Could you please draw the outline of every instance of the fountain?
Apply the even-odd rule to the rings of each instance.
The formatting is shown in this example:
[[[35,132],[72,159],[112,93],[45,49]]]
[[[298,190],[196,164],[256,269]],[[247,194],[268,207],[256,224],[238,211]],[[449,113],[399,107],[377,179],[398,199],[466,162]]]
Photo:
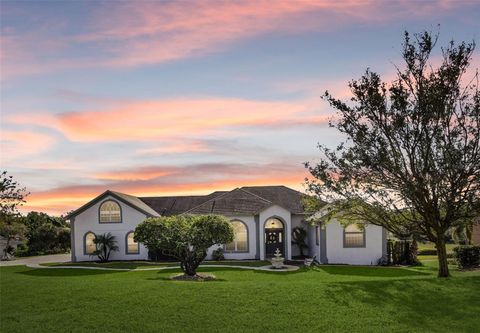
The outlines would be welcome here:
[[[272,268],[277,269],[285,268],[284,267],[284,258],[280,256],[282,255],[279,249],[280,248],[277,248],[274,254],[274,256],[271,260],[272,266]]]

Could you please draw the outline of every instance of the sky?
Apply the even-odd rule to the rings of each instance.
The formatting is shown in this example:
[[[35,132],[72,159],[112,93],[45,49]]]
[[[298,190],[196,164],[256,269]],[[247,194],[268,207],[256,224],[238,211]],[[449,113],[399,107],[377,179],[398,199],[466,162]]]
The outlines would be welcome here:
[[[341,99],[351,98],[347,84],[370,68],[387,80],[394,77],[394,65],[401,65],[401,43],[405,29],[412,33],[427,30],[440,33],[440,46],[451,40],[480,41],[480,1],[368,1],[261,1],[0,1],[0,109],[0,166],[31,192],[22,210],[61,214],[77,208],[108,189],[140,196],[203,194],[250,185],[285,185],[302,191],[307,172],[302,163],[320,159],[317,143],[333,147],[345,139],[327,124],[336,114],[320,96],[327,90]],[[474,66],[480,64],[478,50],[474,56]]]

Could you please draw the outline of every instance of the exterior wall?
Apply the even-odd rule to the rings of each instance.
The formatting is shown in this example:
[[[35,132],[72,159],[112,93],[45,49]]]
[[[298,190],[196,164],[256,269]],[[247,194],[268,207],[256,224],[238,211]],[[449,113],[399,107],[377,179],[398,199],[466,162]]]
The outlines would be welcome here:
[[[383,255],[384,232],[382,227],[377,226],[370,224],[365,226],[365,247],[359,248],[343,248],[343,227],[335,219],[326,225],[326,254],[329,264],[342,264],[365,265],[376,265],[378,261]]]
[[[229,252],[225,251],[224,256],[226,260],[242,260],[249,259],[251,260],[256,259],[257,253],[257,241],[256,224],[254,216],[226,216],[231,221],[237,220],[243,222],[247,226],[248,238],[248,251],[242,252]],[[219,245],[215,245],[209,248],[207,256],[207,260],[211,260],[211,255],[213,251],[220,247],[223,248],[223,244]]]
[[[112,197],[107,197],[93,205],[75,217],[73,224],[74,232],[73,238],[74,244],[74,253],[72,253],[72,261],[90,261],[98,259],[84,253],[84,237],[86,233],[90,231],[96,234],[101,234],[110,232],[115,237],[119,251],[112,252],[110,260],[146,260],[148,257],[148,251],[141,243],[139,246],[139,254],[126,254],[126,236],[128,232],[135,230],[135,227],[145,219],[146,215]],[[104,201],[110,199],[119,203],[122,211],[122,223],[99,223],[99,207]]]
[[[309,225],[307,231],[308,229],[308,246],[309,244],[308,253],[309,257],[313,258],[313,257],[317,256],[317,261],[319,258],[319,253],[320,249],[319,244],[316,244],[316,237],[315,233],[316,231],[315,226]]]
[[[277,205],[273,205],[262,211],[259,215],[259,220],[260,226],[258,235],[260,240],[259,244],[260,248],[259,250],[261,260],[265,260],[265,243],[264,238],[265,230],[264,226],[266,221],[267,220],[272,217],[279,218],[284,223],[285,233],[286,250],[286,254],[282,254],[289,260],[291,260],[292,247],[291,244],[291,212]]]

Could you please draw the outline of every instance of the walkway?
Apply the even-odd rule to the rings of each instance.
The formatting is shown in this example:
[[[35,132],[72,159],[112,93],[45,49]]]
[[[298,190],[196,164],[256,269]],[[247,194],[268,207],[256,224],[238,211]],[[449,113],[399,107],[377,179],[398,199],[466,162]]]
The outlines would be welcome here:
[[[56,263],[67,262],[71,260],[71,254],[56,254],[54,255],[49,255],[29,257],[19,257],[18,259],[10,261],[0,261],[0,267],[8,266],[27,265],[27,266],[33,264],[33,265],[43,263]]]
[[[131,269],[125,268],[95,267],[68,265],[68,261],[71,259],[70,254],[57,254],[55,255],[50,255],[30,257],[26,257],[11,261],[0,261],[0,267],[8,266],[25,265],[30,268],[53,269],[78,269],[101,270],[124,271],[138,271],[161,270],[179,269],[179,265],[166,267],[138,268]],[[273,269],[270,265],[257,267],[251,266],[229,265],[213,264],[215,265],[200,265],[201,268],[209,267],[216,268],[233,268],[253,270],[278,272],[295,271],[299,269],[299,266],[290,265],[286,265],[281,269]],[[42,266],[41,263],[65,263],[65,265],[59,266]]]
[[[26,264],[26,266],[31,268],[52,269],[76,269],[99,270],[124,271],[141,271],[164,270],[179,269],[179,266],[158,267],[146,268],[136,268],[132,269],[124,268],[97,267],[81,266],[70,266],[67,264],[63,266],[43,266],[36,263]],[[206,268],[210,267],[215,268],[233,268],[253,270],[264,271],[279,272],[296,271],[300,267],[291,265],[286,265],[281,269],[274,269],[269,266],[254,267],[254,266],[227,265],[200,265],[199,268]]]

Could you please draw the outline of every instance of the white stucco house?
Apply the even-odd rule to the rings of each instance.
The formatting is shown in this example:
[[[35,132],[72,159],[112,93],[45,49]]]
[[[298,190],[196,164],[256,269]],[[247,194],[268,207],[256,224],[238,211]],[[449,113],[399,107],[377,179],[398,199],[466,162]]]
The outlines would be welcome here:
[[[225,259],[262,260],[270,258],[278,247],[288,260],[300,255],[298,247],[292,244],[292,229],[299,226],[308,231],[308,252],[311,257],[315,256],[322,263],[373,265],[386,254],[386,232],[380,227],[370,224],[360,229],[353,225],[344,228],[334,220],[325,225],[320,221],[318,225],[313,226],[306,222],[307,217],[302,206],[302,193],[284,186],[255,186],[238,188],[231,191],[219,191],[203,196],[138,197],[108,190],[68,215],[72,229],[72,262],[96,260],[90,254],[96,249],[93,240],[96,234],[111,233],[116,239],[120,250],[112,253],[111,260],[149,260],[148,249],[141,244],[135,243],[133,238],[135,227],[146,218],[183,214],[219,214],[227,217],[231,222],[235,232],[235,240],[229,244],[220,244],[211,248],[209,254],[218,247],[224,247]]]

